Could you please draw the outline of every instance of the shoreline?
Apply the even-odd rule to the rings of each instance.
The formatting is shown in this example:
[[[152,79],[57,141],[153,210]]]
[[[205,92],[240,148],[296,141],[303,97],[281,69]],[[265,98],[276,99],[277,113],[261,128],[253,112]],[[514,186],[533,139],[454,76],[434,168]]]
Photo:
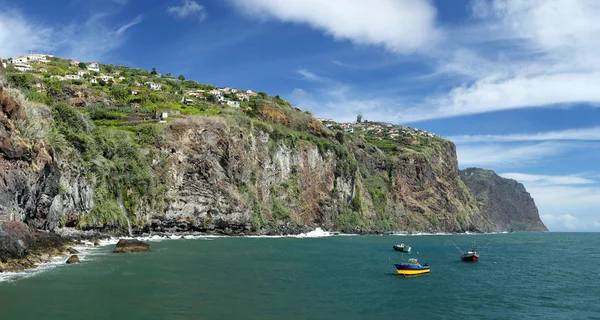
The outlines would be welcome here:
[[[52,235],[61,239],[62,247],[56,248],[44,247],[45,252],[33,252],[27,257],[21,260],[26,268],[5,271],[0,273],[0,282],[16,280],[29,277],[41,272],[53,269],[60,266],[66,266],[66,260],[72,255],[66,249],[72,248],[78,251],[77,255],[82,263],[90,260],[88,256],[95,256],[94,252],[103,247],[114,245],[121,239],[135,239],[146,242],[158,242],[166,240],[190,240],[224,238],[265,238],[269,239],[288,238],[304,239],[343,236],[424,236],[509,234],[509,232],[471,233],[434,233],[401,231],[393,232],[377,232],[356,234],[333,231],[326,231],[318,227],[308,232],[296,234],[280,234],[276,235],[260,234],[227,234],[220,232],[176,232],[170,233],[160,232],[142,233],[131,236],[127,235],[106,234],[95,231],[85,231],[67,228],[60,229],[56,232],[42,231],[37,231],[37,237],[41,234]],[[16,259],[10,262],[16,263]],[[24,263],[24,259],[29,263]]]

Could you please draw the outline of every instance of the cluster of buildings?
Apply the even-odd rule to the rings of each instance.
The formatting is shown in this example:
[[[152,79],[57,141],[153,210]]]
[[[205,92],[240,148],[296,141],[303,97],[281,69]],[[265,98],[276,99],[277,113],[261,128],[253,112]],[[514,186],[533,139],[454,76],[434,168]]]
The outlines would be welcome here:
[[[212,95],[216,97],[217,101],[221,104],[239,108],[240,106],[239,100],[240,101],[249,101],[250,98],[257,95],[257,93],[250,90],[240,90],[233,88],[226,87],[224,88],[217,88],[209,91],[196,89],[194,90],[189,90],[185,91],[185,95],[198,98],[205,99],[207,95]],[[239,101],[232,100],[226,98],[231,96],[235,96]],[[184,97],[184,104],[186,100]]]
[[[354,133],[355,131],[366,132],[371,135],[393,139],[401,137],[410,137],[414,138],[421,137],[425,137],[432,138],[437,136],[435,134],[416,128],[411,128],[407,126],[400,126],[386,123],[366,121],[356,122],[358,121],[339,123],[331,119],[318,118],[319,121],[329,128],[339,127],[346,133]],[[360,133],[359,136],[364,136],[366,133]]]
[[[53,55],[45,54],[28,54],[30,55],[25,55],[10,59],[7,61],[16,69],[23,72],[33,70],[32,63],[46,63],[50,62],[48,59],[54,56]],[[3,61],[4,67],[8,66]]]
[[[206,99],[209,95],[215,96],[216,99],[220,104],[240,108],[240,101],[249,101],[251,97],[259,95],[251,90],[241,90],[227,87],[210,90],[189,90],[185,91],[181,102],[187,105],[191,105],[195,102],[192,98]],[[68,74],[62,75],[54,75],[51,77],[60,81],[73,80],[84,80],[90,83],[113,82],[117,79],[121,81],[127,79],[121,75],[119,71],[108,74],[101,73],[100,63],[96,62],[92,62],[85,65],[85,69],[79,68],[81,63],[79,60],[70,60],[70,66],[78,68],[77,72],[72,69]],[[33,76],[42,77],[41,73],[49,72],[45,65],[40,65],[33,67],[31,63],[50,63],[53,55],[45,54],[29,54],[12,59],[8,59],[7,63],[11,64],[14,68],[22,72],[29,71],[37,71]],[[134,85],[139,87],[146,86],[150,89],[155,91],[159,91],[163,88],[160,83],[153,82],[146,76],[141,76],[143,84],[136,81]],[[134,88],[131,92],[132,95],[137,95],[142,91]],[[38,91],[42,90],[42,85],[38,83]],[[155,77],[160,77],[160,75],[155,75]],[[3,63],[6,68],[6,63]]]

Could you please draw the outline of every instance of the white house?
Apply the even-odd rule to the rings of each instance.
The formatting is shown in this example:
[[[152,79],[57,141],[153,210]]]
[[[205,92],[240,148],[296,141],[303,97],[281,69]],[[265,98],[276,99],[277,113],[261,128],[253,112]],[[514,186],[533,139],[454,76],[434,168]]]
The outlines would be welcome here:
[[[65,79],[72,80],[79,80],[82,78],[78,75],[73,75],[67,74],[66,76],[65,74]]]
[[[92,77],[89,81],[91,83],[98,83],[98,81],[96,77]]]
[[[182,102],[187,105],[191,105],[193,104],[193,100],[191,99],[184,98]]]
[[[28,57],[26,56],[20,56],[18,57],[13,59],[12,62],[14,64],[26,64],[28,61]]]
[[[31,61],[37,61],[41,60],[46,59],[46,55],[44,54],[30,54],[26,57]]]
[[[87,69],[91,71],[100,72],[100,68],[99,63],[95,62],[90,63],[87,67]]]
[[[168,118],[168,112],[166,111],[159,111],[161,112],[156,112],[155,117],[159,119],[159,123],[166,123],[166,119]]]
[[[110,80],[112,80],[114,83],[114,77],[105,75],[100,75],[100,77],[103,81],[108,82]]]
[[[80,70],[76,73],[81,77],[85,77],[83,76],[88,75],[90,74],[90,71],[86,70]]]
[[[23,72],[32,70],[32,68],[29,64],[25,63],[14,63],[13,65],[15,68],[16,69]]]
[[[146,82],[145,84],[149,86],[151,88],[149,89],[156,90],[161,90],[161,85],[157,83],[151,82]]]
[[[55,78],[59,80],[59,81],[63,81],[67,79],[66,78],[62,76],[56,75],[58,76],[52,76]]]
[[[249,100],[249,96],[245,93],[241,92],[237,92],[239,93],[236,93],[236,97],[241,100]]]
[[[237,101],[232,101],[228,100],[227,102],[226,100],[227,105],[233,107],[239,108],[240,106],[239,102]]]

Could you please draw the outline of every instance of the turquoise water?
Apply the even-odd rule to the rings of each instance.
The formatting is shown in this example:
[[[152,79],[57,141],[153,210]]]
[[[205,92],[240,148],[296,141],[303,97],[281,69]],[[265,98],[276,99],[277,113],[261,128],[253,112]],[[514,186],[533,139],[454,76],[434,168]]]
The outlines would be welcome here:
[[[600,234],[566,233],[515,233],[491,235],[415,236],[337,236],[321,238],[219,238],[152,242],[152,253],[121,255],[109,253],[114,246],[100,247],[81,264],[58,267],[29,277],[0,282],[0,319],[340,319],[457,319],[466,317],[485,319],[600,319]],[[430,274],[409,278],[397,276],[393,263],[399,261],[402,254],[392,250],[392,244],[401,242],[411,245],[414,251],[409,257],[418,257],[421,263],[429,263],[433,269]],[[474,239],[482,247],[493,238],[492,243],[483,251],[479,262],[469,263],[459,261],[460,253],[448,240],[466,249]]]

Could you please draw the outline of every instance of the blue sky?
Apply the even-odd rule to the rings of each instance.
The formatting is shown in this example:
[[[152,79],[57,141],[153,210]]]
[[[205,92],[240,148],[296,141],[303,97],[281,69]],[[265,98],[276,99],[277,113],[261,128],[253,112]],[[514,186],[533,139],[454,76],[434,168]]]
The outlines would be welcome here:
[[[32,51],[50,53],[84,61],[96,61],[168,72],[204,83],[257,90],[284,97],[297,106],[312,111],[316,116],[348,121],[362,113],[365,119],[385,121],[426,129],[455,141],[461,168],[474,166],[486,168],[524,183],[536,201],[543,220],[552,231],[600,231],[600,90],[596,87],[600,80],[600,2],[593,0],[434,0],[297,0],[293,1],[273,0],[96,0],[0,1],[0,57],[12,57]]]

